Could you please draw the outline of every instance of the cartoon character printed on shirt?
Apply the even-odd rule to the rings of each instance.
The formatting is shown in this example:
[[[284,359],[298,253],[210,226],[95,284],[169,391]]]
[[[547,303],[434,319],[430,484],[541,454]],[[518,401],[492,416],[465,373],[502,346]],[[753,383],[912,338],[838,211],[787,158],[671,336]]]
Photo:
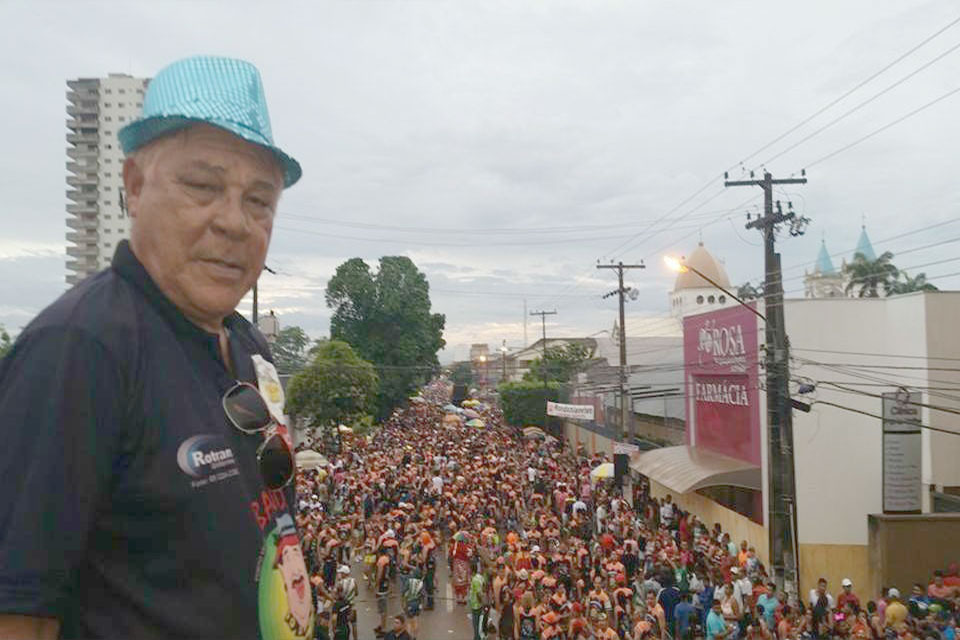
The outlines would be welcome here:
[[[266,640],[303,640],[314,637],[315,613],[305,560],[292,517],[285,513],[276,518],[275,528],[266,538],[264,550],[266,555],[259,576],[261,636]]]
[[[281,533],[277,543],[276,554],[273,567],[281,572],[289,612],[284,620],[297,637],[305,636],[311,626],[313,610],[311,599],[311,594],[305,562],[298,538],[295,533]],[[283,516],[278,521],[278,529],[282,520],[290,516]]]

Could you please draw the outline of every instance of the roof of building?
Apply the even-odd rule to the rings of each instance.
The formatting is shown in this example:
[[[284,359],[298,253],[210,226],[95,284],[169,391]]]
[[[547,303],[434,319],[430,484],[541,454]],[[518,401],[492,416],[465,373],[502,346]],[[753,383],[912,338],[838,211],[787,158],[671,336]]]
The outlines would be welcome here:
[[[825,241],[821,241],[821,246],[816,261],[816,271],[824,275],[832,275],[836,273],[833,263],[825,245]]]
[[[865,224],[861,230],[854,256],[858,253],[863,255],[868,261],[872,261],[876,260],[876,255],[866,231]]]
[[[675,281],[674,290],[691,289],[714,288],[712,284],[696,273],[695,269],[725,288],[730,288],[731,284],[725,270],[720,262],[715,259],[700,242],[697,247],[683,262],[692,269],[679,273]]]

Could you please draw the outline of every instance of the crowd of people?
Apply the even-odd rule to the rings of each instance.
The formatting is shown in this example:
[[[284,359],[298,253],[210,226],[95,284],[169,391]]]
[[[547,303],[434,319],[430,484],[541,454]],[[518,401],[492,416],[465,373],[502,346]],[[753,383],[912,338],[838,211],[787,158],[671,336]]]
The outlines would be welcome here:
[[[363,590],[376,601],[380,619],[376,634],[390,640],[418,638],[418,617],[435,606],[437,566],[448,565],[456,603],[470,613],[474,640],[654,640],[705,638],[709,640],[797,640],[833,638],[861,640],[955,640],[955,616],[960,606],[960,576],[955,565],[905,594],[892,586],[873,599],[862,598],[848,579],[834,597],[824,579],[803,600],[779,592],[753,548],[679,508],[669,496],[653,498],[641,482],[628,497],[609,481],[593,482],[589,473],[604,457],[589,457],[550,437],[527,438],[522,431],[505,426],[496,406],[476,406],[484,426],[477,428],[445,409],[450,389],[439,380],[424,389],[423,400],[395,413],[369,440],[330,460],[329,468],[298,475],[299,525],[320,611],[319,638],[358,639],[354,605],[361,591],[350,565],[362,566]],[[388,616],[393,594],[399,595],[403,608]]]

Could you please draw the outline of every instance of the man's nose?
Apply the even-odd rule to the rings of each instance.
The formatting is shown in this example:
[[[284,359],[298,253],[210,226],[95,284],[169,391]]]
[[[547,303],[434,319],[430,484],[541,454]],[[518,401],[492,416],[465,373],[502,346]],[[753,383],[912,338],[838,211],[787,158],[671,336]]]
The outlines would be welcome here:
[[[241,239],[250,233],[250,220],[243,206],[243,194],[237,189],[227,188],[219,202],[213,221],[213,225],[216,230],[234,239]]]

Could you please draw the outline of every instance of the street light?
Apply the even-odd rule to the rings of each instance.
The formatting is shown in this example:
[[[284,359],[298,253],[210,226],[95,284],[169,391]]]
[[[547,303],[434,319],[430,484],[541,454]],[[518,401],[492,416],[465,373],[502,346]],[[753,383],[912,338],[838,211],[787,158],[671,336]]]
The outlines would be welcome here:
[[[766,322],[766,317],[743,300],[697,269],[691,266],[685,262],[683,257],[677,258],[670,256],[664,256],[664,261],[671,270],[681,273],[691,271],[699,276],[715,287],[720,290],[759,317],[762,321]]]

